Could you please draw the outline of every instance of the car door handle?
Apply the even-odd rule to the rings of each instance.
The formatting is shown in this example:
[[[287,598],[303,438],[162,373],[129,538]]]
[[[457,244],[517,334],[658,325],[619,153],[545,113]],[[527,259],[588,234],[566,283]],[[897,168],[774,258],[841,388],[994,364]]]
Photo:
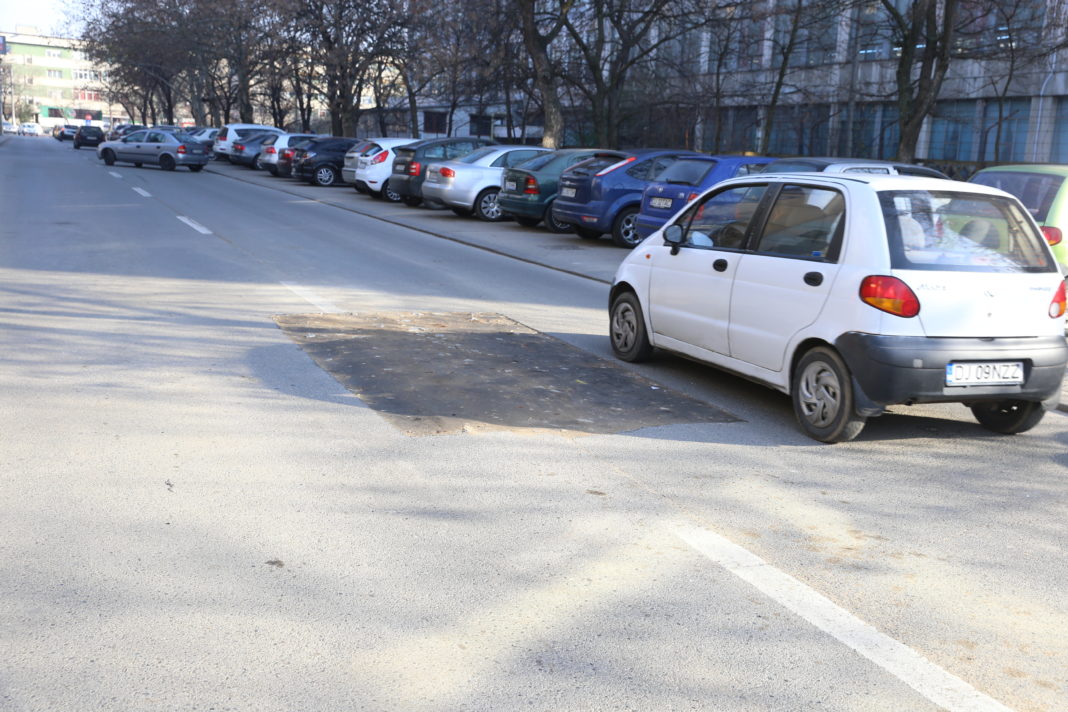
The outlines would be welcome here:
[[[728,263],[726,259],[719,259],[715,260],[712,266],[714,270],[720,272],[724,272],[728,267]]]
[[[803,279],[805,283],[811,286],[818,286],[822,284],[824,278],[822,273],[818,272],[809,272],[804,275]]]

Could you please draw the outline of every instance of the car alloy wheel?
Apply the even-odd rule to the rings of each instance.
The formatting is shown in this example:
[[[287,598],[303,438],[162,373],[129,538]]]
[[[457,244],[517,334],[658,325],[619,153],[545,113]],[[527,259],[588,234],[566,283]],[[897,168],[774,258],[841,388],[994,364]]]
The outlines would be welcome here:
[[[333,185],[337,179],[336,171],[330,165],[325,165],[315,169],[314,178],[316,184],[323,187],[327,187]]]
[[[384,183],[381,193],[381,197],[387,201],[393,203],[401,202],[402,196],[393,189],[389,180]]]
[[[636,220],[639,212],[637,207],[631,207],[625,209],[619,213],[613,223],[612,234],[613,242],[618,246],[626,248],[631,248],[638,244],[641,240],[636,227]]]
[[[495,222],[501,221],[504,216],[498,202],[499,189],[493,188],[487,188],[480,193],[476,199],[475,204],[475,212],[478,217],[484,221]]]

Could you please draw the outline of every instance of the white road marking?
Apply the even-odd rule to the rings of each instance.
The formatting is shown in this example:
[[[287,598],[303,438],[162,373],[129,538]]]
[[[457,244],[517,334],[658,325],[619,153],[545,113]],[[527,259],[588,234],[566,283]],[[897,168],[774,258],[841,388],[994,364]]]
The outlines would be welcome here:
[[[109,173],[112,177],[117,178],[122,178],[122,175],[118,173],[113,171],[109,171]]]
[[[152,197],[149,192],[141,188],[137,187],[134,187],[131,189],[144,197],[148,198]]]
[[[756,588],[761,592],[894,675],[932,702],[952,712],[1011,712],[1010,708],[977,690],[962,680],[926,659],[917,652],[879,631],[788,574],[777,569],[744,548],[713,532],[687,523],[671,523],[671,530],[694,549]]]
[[[209,235],[213,234],[211,230],[191,219],[185,216],[178,215],[177,218],[198,232],[205,235]]]
[[[298,296],[304,299],[324,313],[340,313],[343,311],[331,302],[321,299],[315,292],[308,288],[298,285],[285,282],[280,283]]]

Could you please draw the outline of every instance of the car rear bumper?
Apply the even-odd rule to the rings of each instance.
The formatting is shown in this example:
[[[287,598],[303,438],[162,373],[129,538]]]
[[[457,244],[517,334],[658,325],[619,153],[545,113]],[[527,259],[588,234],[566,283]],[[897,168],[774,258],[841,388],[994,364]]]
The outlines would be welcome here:
[[[502,211],[510,215],[535,219],[542,219],[545,214],[546,205],[547,201],[537,200],[520,198],[510,194],[502,193],[498,195],[498,204]]]
[[[1030,338],[937,338],[876,335],[851,332],[839,336],[835,345],[851,370],[857,390],[857,410],[863,415],[876,415],[885,405],[942,402],[960,402],[967,403],[1010,399],[1042,402],[1047,409],[1057,406],[1068,357],[1068,343],[1063,336],[1046,336]],[[951,362],[1022,361],[1024,366],[1024,383],[1017,385],[947,386],[945,382],[946,367]]]
[[[357,184],[356,173],[356,168],[343,167],[341,173],[343,181],[348,184]]]
[[[176,164],[180,166],[199,165],[205,165],[210,162],[211,156],[209,152],[206,152],[202,154],[176,154]]]
[[[422,197],[421,183],[416,183],[409,175],[398,173],[392,173],[389,178],[391,189],[402,197],[406,196]]]
[[[611,216],[605,216],[601,201],[579,204],[563,202],[558,197],[553,206],[553,215],[558,221],[571,224],[579,227],[608,233],[611,229]]]

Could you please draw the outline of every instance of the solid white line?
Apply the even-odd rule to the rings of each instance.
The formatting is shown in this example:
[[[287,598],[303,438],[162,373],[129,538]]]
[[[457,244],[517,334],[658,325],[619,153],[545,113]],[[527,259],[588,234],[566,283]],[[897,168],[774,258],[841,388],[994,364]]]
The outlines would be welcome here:
[[[122,178],[122,175],[118,173],[113,171],[109,171],[110,175],[116,178]]]
[[[153,196],[147,191],[138,187],[134,187],[131,189],[144,197],[149,198]]]
[[[882,633],[791,576],[777,569],[742,547],[711,531],[685,523],[674,523],[669,525],[675,534],[697,551],[753,586],[769,597],[894,675],[932,702],[952,712],[1011,712],[1010,708],[982,693],[905,645]]]
[[[180,216],[176,216],[179,220],[186,224],[198,232],[205,235],[209,235],[213,234],[211,230],[191,219],[185,216],[178,215]]]
[[[331,302],[322,299],[312,290],[302,286],[285,282],[280,283],[298,296],[306,300],[324,313],[340,313],[342,310]]]

